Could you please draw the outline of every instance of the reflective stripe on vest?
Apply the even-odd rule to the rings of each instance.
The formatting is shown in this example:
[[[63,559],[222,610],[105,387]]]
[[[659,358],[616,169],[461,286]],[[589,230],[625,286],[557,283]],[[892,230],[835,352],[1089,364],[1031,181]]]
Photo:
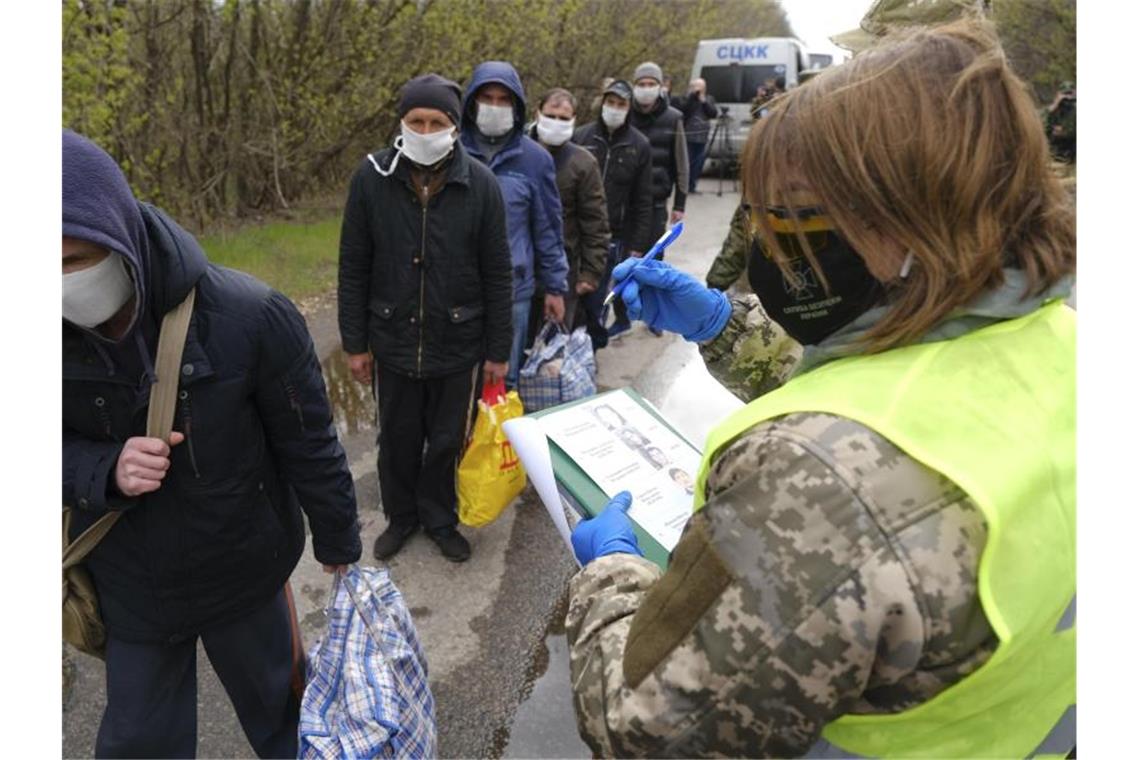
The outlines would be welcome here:
[[[1075,595],[1075,315],[1060,302],[1053,302],[1022,318],[1001,322],[952,340],[904,347],[878,354],[837,360],[811,371],[746,406],[710,434],[698,480],[697,509],[701,507],[710,463],[733,439],[765,420],[795,412],[822,412],[854,420],[885,436],[910,456],[953,481],[975,502],[987,520],[988,538],[979,563],[978,592],[986,616],[1000,643],[995,653],[981,668],[924,703],[896,714],[842,716],[825,727],[823,736],[850,756],[1026,757],[1034,753],[1075,702],[1075,629],[1058,626]]]

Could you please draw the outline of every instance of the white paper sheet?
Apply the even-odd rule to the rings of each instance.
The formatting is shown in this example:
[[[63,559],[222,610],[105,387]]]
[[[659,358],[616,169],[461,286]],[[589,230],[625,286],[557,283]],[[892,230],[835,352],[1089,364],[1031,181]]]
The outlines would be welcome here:
[[[599,395],[573,407],[546,415],[537,420],[544,432],[610,497],[626,489],[634,496],[629,516],[669,552],[674,548],[692,512],[693,491],[701,454],[690,444],[659,421],[623,391],[614,391]]]
[[[520,417],[503,422],[503,429],[520,459],[541,500],[572,556],[574,556],[570,537],[571,531],[565,511],[565,507],[554,475],[547,436],[536,418]]]

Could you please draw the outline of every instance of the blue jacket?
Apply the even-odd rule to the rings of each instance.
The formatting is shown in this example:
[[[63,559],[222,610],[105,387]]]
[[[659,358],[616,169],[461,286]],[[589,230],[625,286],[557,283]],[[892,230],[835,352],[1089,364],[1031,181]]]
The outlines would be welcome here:
[[[555,166],[550,153],[523,133],[526,114],[524,91],[518,74],[509,63],[490,61],[476,66],[464,96],[461,129],[463,145],[472,156],[489,166],[498,180],[504,201],[513,276],[513,301],[529,299],[534,293],[536,276],[547,293],[566,293],[568,266],[563,243],[561,203],[557,188]],[[475,138],[477,132],[475,90],[488,83],[500,83],[513,93],[515,104],[515,127],[505,139],[505,144],[488,162]]]
[[[126,513],[86,559],[110,636],[125,641],[154,643],[186,640],[202,630],[248,614],[277,595],[297,563],[305,543],[304,509],[318,562],[349,565],[361,556],[353,480],[333,424],[321,370],[304,320],[289,300],[249,275],[210,264],[198,243],[160,210],[136,200],[113,158],[84,138],[66,131],[63,138],[63,234],[97,243],[124,258],[134,282],[137,307],[130,330],[117,342],[63,320],[62,344],[62,499],[74,508],[71,540],[110,509]],[[174,427],[186,437],[171,453],[169,470],[158,491],[128,498],[115,489],[114,468],[126,438],[144,435],[155,347],[161,318],[195,287],[196,301],[183,352]]]

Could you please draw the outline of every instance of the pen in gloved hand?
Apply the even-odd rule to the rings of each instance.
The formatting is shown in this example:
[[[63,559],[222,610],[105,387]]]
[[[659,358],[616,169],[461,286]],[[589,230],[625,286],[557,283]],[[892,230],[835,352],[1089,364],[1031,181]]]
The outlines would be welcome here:
[[[630,270],[630,274],[614,286],[613,290],[607,295],[603,302],[603,308],[611,303],[615,297],[619,295],[631,278],[633,269],[640,265],[643,261],[655,258],[677,239],[683,230],[685,222],[681,221],[669,228],[641,259]]]

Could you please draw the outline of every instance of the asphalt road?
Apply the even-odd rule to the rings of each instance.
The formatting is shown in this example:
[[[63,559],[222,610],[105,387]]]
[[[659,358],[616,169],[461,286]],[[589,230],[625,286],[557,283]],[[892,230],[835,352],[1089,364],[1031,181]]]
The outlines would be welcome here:
[[[428,657],[431,685],[436,700],[440,755],[446,757],[588,757],[577,737],[570,701],[566,650],[560,618],[566,583],[576,569],[530,487],[495,523],[480,529],[462,529],[472,544],[472,559],[461,566],[446,562],[428,537],[418,533],[390,563],[393,578],[407,600]],[[600,391],[631,384],[675,422],[698,446],[720,411],[727,412],[737,403],[705,373],[695,348],[676,336],[654,337],[640,324],[598,355]],[[340,354],[334,303],[327,297],[305,305],[306,315],[319,355],[324,357],[325,378],[336,409],[336,421],[355,479],[365,549],[364,564],[372,564],[371,545],[384,527],[375,464],[374,407],[367,389],[352,382]],[[721,245],[738,198],[729,182],[718,199],[716,179],[703,179],[700,194],[689,197],[685,233],[667,252],[666,260],[702,279]],[[101,662],[64,648],[63,757],[91,757],[105,698]],[[199,647],[199,757],[253,757],[228,700]],[[307,550],[291,579],[306,646],[311,647],[324,630],[323,608],[329,581]]]

